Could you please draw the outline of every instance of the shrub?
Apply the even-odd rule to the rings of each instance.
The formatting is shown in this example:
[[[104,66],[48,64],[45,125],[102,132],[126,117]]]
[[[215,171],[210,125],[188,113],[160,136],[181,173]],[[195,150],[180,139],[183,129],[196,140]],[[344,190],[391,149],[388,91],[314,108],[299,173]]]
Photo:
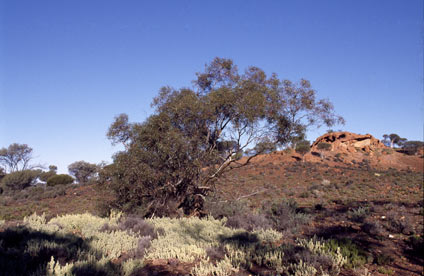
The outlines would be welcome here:
[[[3,186],[4,187],[11,190],[21,190],[26,188],[30,186],[35,183],[37,178],[40,174],[41,172],[38,170],[22,170],[24,171],[19,171],[8,174],[4,176],[1,182]]]
[[[413,231],[412,222],[410,218],[406,215],[406,211],[405,213],[402,207],[399,213],[396,209],[391,211],[387,214],[387,220],[389,224],[388,230],[393,232],[396,233],[402,233],[408,235],[412,233]]]
[[[236,215],[229,217],[225,225],[228,227],[238,229],[236,228],[241,228],[250,231],[261,229],[268,229],[272,227],[272,224],[264,215],[260,214],[254,214],[249,212],[242,215]]]
[[[59,196],[63,196],[67,194],[66,193],[67,187],[64,185],[62,184],[51,187],[47,187],[47,188],[41,196],[41,199],[50,198],[55,198]]]
[[[310,216],[304,213],[299,212],[297,208],[297,203],[292,200],[287,201],[283,199],[282,201],[269,204],[266,204],[263,208],[266,216],[272,224],[274,229],[279,231],[290,230],[296,230],[297,227],[304,224],[308,222],[310,218]]]
[[[384,233],[384,229],[382,225],[377,221],[365,221],[361,226],[361,230],[366,233],[375,238],[380,239],[381,239]]]
[[[56,175],[56,172],[54,171],[49,171],[47,172],[42,172],[39,177],[40,180],[46,182],[47,182],[47,180],[51,177]]]
[[[220,219],[224,217],[230,217],[235,216],[242,215],[249,212],[249,208],[247,202],[242,200],[228,201],[224,201],[217,198],[207,197],[204,204],[204,211],[208,214],[212,216],[217,219]]]
[[[368,215],[369,213],[369,208],[365,207],[360,207],[358,208],[348,212],[348,216],[351,221],[358,222],[362,223]]]
[[[330,150],[332,147],[333,146],[329,143],[324,142],[320,142],[317,146],[317,148],[320,152],[321,159],[324,159],[325,157],[325,152]]]
[[[339,251],[347,260],[345,264],[346,267],[350,268],[362,266],[371,260],[368,258],[372,257],[355,244],[349,239],[339,239],[341,240],[333,239],[329,239],[325,244],[325,248],[331,252],[335,252]]]
[[[424,239],[422,236],[414,235],[413,235],[406,241],[407,245],[411,248],[411,252],[410,253],[415,256],[419,256],[422,258],[424,258]]]
[[[390,264],[394,261],[393,257],[387,254],[383,253],[378,255],[377,254],[375,261],[376,264],[382,266],[382,265],[386,265]]]
[[[304,155],[310,151],[310,142],[306,140],[302,140],[297,143],[295,149],[296,152],[302,155],[302,160],[304,161]]]
[[[149,236],[153,239],[157,238],[158,233],[157,232],[151,224],[147,222],[143,219],[139,217],[127,217],[118,224],[119,229],[122,230],[130,230],[134,233],[138,234],[141,236]]]
[[[58,174],[60,175],[54,175],[47,179],[47,186],[54,186],[64,184],[71,184],[75,181],[74,180],[70,175],[62,174]]]

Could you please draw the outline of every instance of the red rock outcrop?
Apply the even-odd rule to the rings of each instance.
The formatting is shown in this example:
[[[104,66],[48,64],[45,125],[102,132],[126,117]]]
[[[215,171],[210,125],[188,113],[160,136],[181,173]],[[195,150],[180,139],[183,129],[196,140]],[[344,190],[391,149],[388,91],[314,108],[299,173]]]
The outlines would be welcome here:
[[[372,152],[379,148],[387,148],[381,141],[375,138],[369,134],[362,135],[349,132],[331,132],[323,135],[317,138],[315,142],[312,145],[312,151],[318,151],[317,146],[319,143],[323,142],[331,144],[331,151],[344,152],[355,152],[359,151],[368,152]]]

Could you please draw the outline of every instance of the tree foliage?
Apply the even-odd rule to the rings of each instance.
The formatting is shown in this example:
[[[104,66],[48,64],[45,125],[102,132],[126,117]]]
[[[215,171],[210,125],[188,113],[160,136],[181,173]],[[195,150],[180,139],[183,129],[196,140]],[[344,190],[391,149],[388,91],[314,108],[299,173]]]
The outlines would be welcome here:
[[[276,81],[277,100],[276,104],[277,116],[275,117],[276,123],[276,133],[277,141],[281,144],[290,144],[295,145],[297,142],[305,139],[307,129],[313,126],[319,127],[323,125],[330,127],[339,124],[344,124],[344,120],[341,116],[335,115],[332,103],[327,99],[316,99],[316,91],[311,86],[309,80],[301,79],[299,83],[294,83],[288,80]]]
[[[254,146],[253,150],[247,150],[247,154],[249,155],[261,153],[267,153],[265,154],[271,153],[277,150],[277,142],[276,144],[273,140],[272,142],[268,137],[265,137],[262,141],[259,142]]]
[[[6,170],[5,172],[4,168],[0,167],[0,182],[1,180],[4,176],[6,176]]]
[[[311,148],[310,147],[310,141],[304,140],[300,140],[296,145],[295,151],[303,156],[302,157],[303,163],[304,161],[304,156],[309,152]]]
[[[20,144],[14,143],[5,148],[0,148],[0,164],[7,170],[12,173],[13,172],[26,170],[32,168],[29,162],[33,159],[32,154],[33,149],[26,144]]]
[[[23,171],[18,171],[10,173],[3,177],[1,181],[2,186],[9,190],[21,190],[26,188],[34,184],[35,184],[36,181],[41,172],[40,170],[21,170]]]
[[[392,148],[394,148],[394,145],[396,145],[400,147],[402,147],[403,143],[407,140],[406,138],[402,138],[397,134],[391,133],[393,134],[384,134],[383,137],[384,138],[383,143],[390,146]]]
[[[421,151],[424,147],[424,142],[422,141],[407,141],[402,144],[402,151],[409,155],[414,155],[418,153],[421,148]]]
[[[68,166],[68,170],[71,175],[73,175],[78,182],[80,184],[84,184],[88,183],[91,179],[95,178],[97,174],[97,166],[96,164],[92,164],[84,161],[76,161]]]
[[[58,175],[54,175],[47,179],[47,186],[51,186],[62,185],[72,184],[74,181],[74,180],[70,175],[64,174],[60,174]]]
[[[325,157],[325,152],[330,150],[332,147],[333,146],[329,143],[325,142],[321,142],[317,145],[317,149],[320,151],[321,159],[324,159]]]
[[[42,181],[47,182],[47,180],[51,177],[56,175],[57,167],[58,166],[52,165],[49,166],[49,171],[43,172],[40,174],[39,179]]]
[[[213,186],[216,179],[228,171],[248,164],[252,158],[270,149],[269,144],[282,145],[303,137],[306,130],[310,126],[323,124],[330,126],[338,122],[342,122],[342,118],[334,114],[333,106],[326,100],[316,100],[314,91],[307,80],[301,80],[299,86],[288,81],[280,81],[274,73],[269,77],[258,67],[248,67],[242,75],[230,59],[215,58],[201,73],[197,73],[197,78],[194,82],[195,89],[163,87],[153,101],[154,113],[143,123],[129,123],[127,114],[118,115],[110,127],[107,135],[113,143],[122,143],[126,149],[114,155],[114,165],[108,167],[108,177],[103,176],[116,194],[115,206],[126,211],[142,210],[145,215],[157,214],[173,202],[177,208],[182,208],[187,214],[202,207],[203,197]],[[254,152],[241,160],[239,153],[256,144]]]

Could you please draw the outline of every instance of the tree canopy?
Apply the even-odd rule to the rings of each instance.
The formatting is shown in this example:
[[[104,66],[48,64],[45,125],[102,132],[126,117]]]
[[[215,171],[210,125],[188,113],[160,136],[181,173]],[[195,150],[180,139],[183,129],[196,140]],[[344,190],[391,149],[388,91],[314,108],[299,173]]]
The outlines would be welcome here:
[[[96,164],[92,164],[84,161],[76,161],[68,166],[68,169],[69,173],[75,177],[79,184],[84,184],[88,183],[88,181],[96,176],[97,172],[97,166]]]
[[[392,148],[394,148],[394,145],[397,145],[401,147],[406,140],[407,140],[406,138],[402,138],[397,134],[391,133],[393,134],[384,134],[383,137],[384,138],[383,143],[384,143]]]
[[[0,148],[0,163],[4,168],[4,169],[9,171],[10,173],[24,170],[31,169],[30,161],[33,159],[32,154],[33,149],[26,144],[13,143],[6,148]]]
[[[146,215],[157,214],[175,203],[175,208],[181,208],[188,213],[202,208],[202,200],[208,191],[212,189],[216,179],[226,172],[246,165],[257,155],[270,150],[271,145],[283,145],[302,139],[308,127],[324,125],[329,126],[343,122],[342,118],[334,114],[334,108],[328,100],[316,100],[316,92],[311,87],[310,82],[302,79],[298,85],[286,80],[279,80],[276,74],[267,77],[264,71],[256,67],[249,67],[241,75],[231,59],[216,58],[206,66],[204,72],[197,73],[193,89],[187,88],[176,89],[166,86],[161,89],[158,96],[153,99],[154,114],[142,123],[130,123],[126,114],[118,115],[110,127],[107,135],[113,143],[122,143],[126,149],[114,155],[114,165],[108,167],[108,182],[116,194],[115,207],[129,211],[140,210]],[[255,147],[254,152],[248,156],[240,159],[239,153],[250,147]]]

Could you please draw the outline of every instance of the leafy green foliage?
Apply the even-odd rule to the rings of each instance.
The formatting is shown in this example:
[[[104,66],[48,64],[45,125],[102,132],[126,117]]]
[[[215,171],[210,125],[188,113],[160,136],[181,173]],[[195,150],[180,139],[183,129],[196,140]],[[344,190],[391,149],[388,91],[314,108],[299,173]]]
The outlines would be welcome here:
[[[29,163],[32,159],[32,153],[33,149],[26,144],[20,144],[15,143],[8,146],[10,147],[0,149],[0,162],[9,172],[13,172],[31,169],[30,163]]]
[[[47,186],[51,186],[71,184],[74,182],[74,178],[71,177],[71,176],[64,174],[60,174],[58,175],[54,175],[47,179]]]
[[[364,222],[364,221],[369,214],[369,208],[367,207],[359,207],[359,208],[349,211],[348,214],[349,219],[355,222]]]
[[[320,152],[321,158],[324,159],[325,157],[325,152],[331,150],[332,146],[330,143],[322,142],[317,145],[317,148]]]
[[[53,176],[56,175],[57,167],[58,166],[52,165],[49,166],[49,171],[46,172],[42,172],[39,177],[40,180],[46,182],[47,182],[48,179]]]
[[[295,149],[296,152],[302,155],[303,160],[304,162],[304,158],[305,154],[309,152],[311,148],[310,147],[310,141],[304,140],[297,142]]]
[[[248,150],[247,152],[248,154],[265,153],[267,154],[272,152],[276,151],[277,147],[277,143],[272,141],[268,138],[265,137],[263,141],[256,144],[253,150]]]
[[[275,149],[275,145],[281,145],[293,141],[294,136],[302,136],[309,126],[323,124],[332,125],[343,120],[334,114],[332,105],[326,100],[315,101],[315,92],[308,81],[302,79],[299,85],[286,80],[280,81],[275,74],[268,78],[262,69],[250,67],[241,75],[236,67],[230,59],[215,58],[194,81],[197,91],[187,88],[176,90],[169,87],[163,87],[153,102],[155,113],[142,123],[129,123],[127,114],[117,116],[108,131],[108,137],[115,143],[123,143],[125,150],[114,155],[114,165],[105,176],[109,186],[116,194],[115,207],[127,211],[137,210],[147,216],[160,213],[175,212],[176,208],[182,208],[185,213],[193,213],[203,208],[204,197],[213,187],[215,181],[228,171],[248,164],[252,158],[260,154]],[[252,146],[256,146],[254,152],[241,159],[240,153]]]
[[[3,187],[9,190],[21,190],[26,188],[32,185],[33,184],[35,184],[36,180],[41,173],[41,171],[37,170],[22,170],[24,171],[19,171],[8,174],[1,179],[1,183]]]
[[[343,256],[347,258],[346,267],[350,268],[362,266],[370,261],[371,256],[370,256],[363,250],[354,243],[349,239],[341,239],[339,240],[335,239],[331,239],[325,242],[325,248],[331,252],[336,252],[340,250],[340,252]]]
[[[79,184],[86,184],[90,180],[95,178],[97,173],[97,166],[96,164],[92,164],[84,161],[78,161],[69,165],[68,168],[69,173],[75,177]]]
[[[394,145],[402,146],[405,142],[407,140],[406,138],[402,138],[397,134],[391,133],[393,134],[384,134],[383,137],[384,138],[383,143],[384,143],[392,148],[394,148]]]

